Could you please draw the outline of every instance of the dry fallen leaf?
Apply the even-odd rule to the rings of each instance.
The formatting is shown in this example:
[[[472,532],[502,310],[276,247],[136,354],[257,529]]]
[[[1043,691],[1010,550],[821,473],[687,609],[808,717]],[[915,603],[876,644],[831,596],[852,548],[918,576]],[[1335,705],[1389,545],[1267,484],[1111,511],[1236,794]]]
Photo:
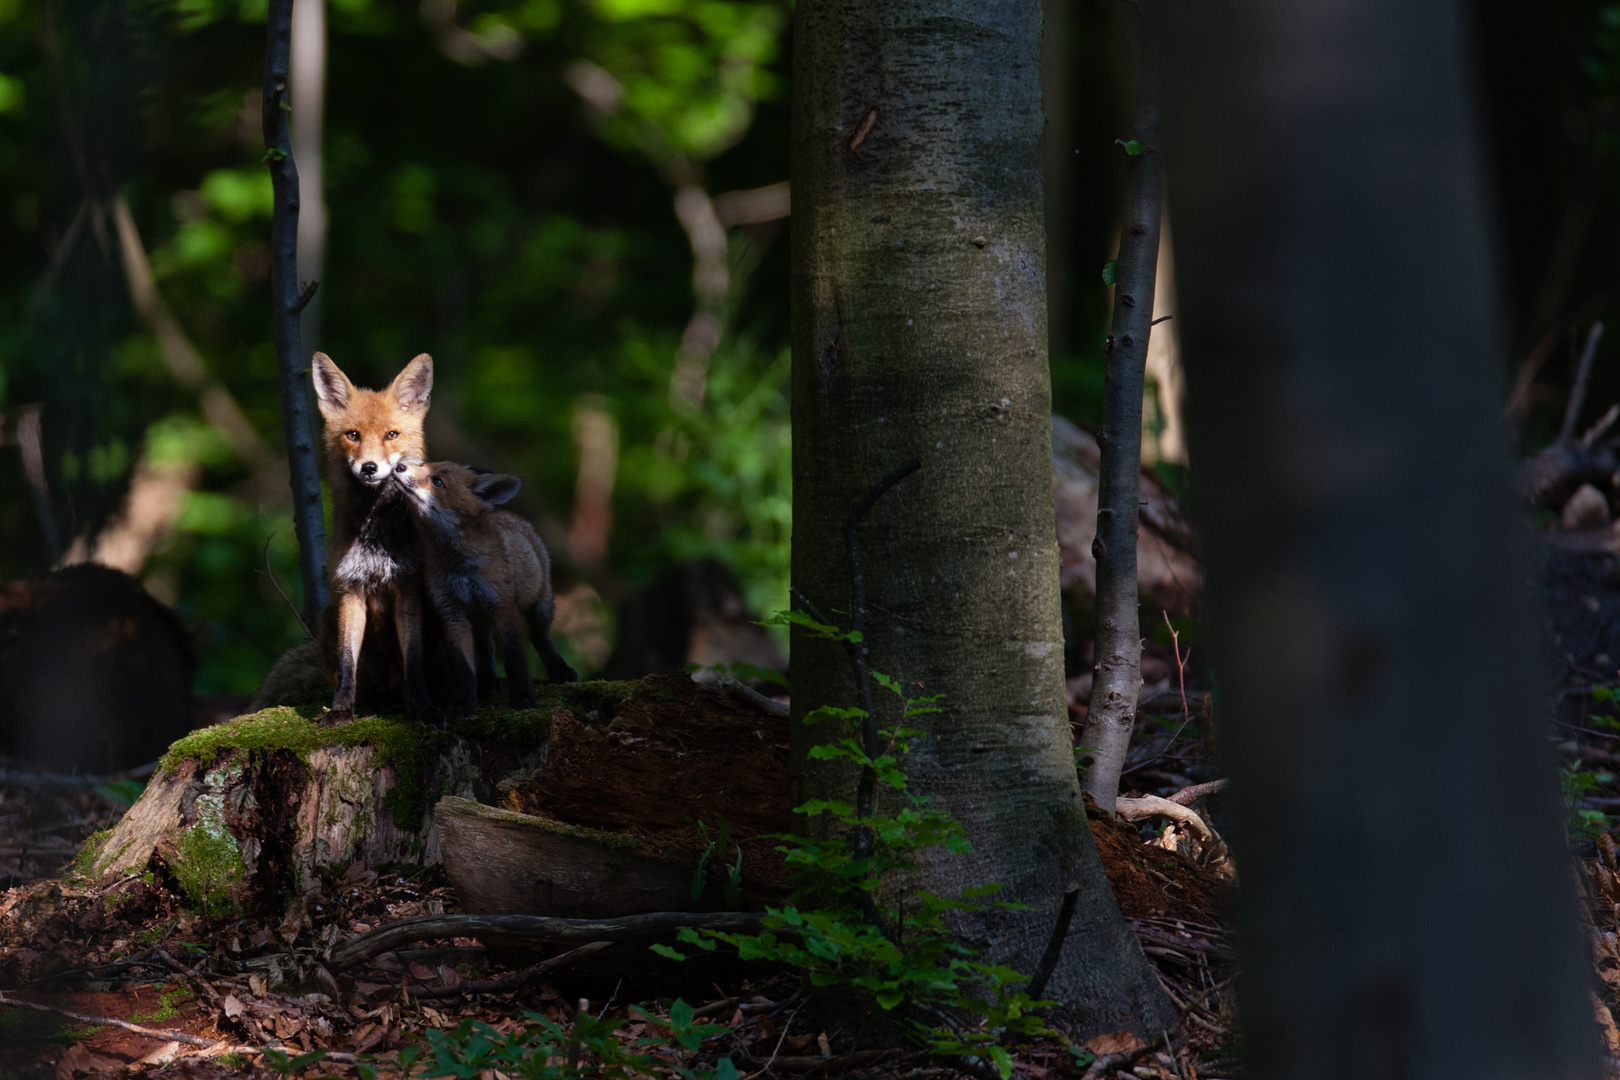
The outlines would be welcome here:
[[[92,1074],[116,1071],[126,1067],[122,1061],[95,1054],[82,1042],[78,1042],[68,1049],[57,1062],[55,1070],[56,1080],[71,1080],[77,1074]]]
[[[135,1064],[157,1066],[170,1064],[183,1053],[181,1044],[177,1041],[170,1041],[138,1060]]]
[[[1083,1048],[1099,1056],[1134,1052],[1145,1047],[1145,1042],[1136,1035],[1128,1031],[1118,1031],[1097,1036],[1082,1044]]]
[[[229,1018],[234,1019],[242,1015],[247,1009],[234,994],[228,994],[222,1004],[223,1013]]]

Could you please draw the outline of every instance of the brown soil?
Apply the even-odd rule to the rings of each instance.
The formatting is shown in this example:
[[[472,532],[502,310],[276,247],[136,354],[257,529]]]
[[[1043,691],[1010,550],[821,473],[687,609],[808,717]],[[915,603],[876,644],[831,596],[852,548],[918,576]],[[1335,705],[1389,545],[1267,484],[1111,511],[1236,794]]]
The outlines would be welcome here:
[[[789,721],[764,715],[680,674],[646,677],[638,694],[620,703],[605,703],[582,718],[562,709],[553,716],[547,767],[512,790],[507,803],[513,809],[576,825],[628,834],[641,841],[643,853],[694,862],[708,846],[696,826],[701,820],[713,842],[723,821],[729,825],[732,841],[742,847],[744,877],[751,882],[781,888],[790,882],[773,834],[793,832],[788,781]],[[723,858],[728,866],[736,859],[734,847]]]
[[[1122,912],[1128,920],[1179,919],[1201,924],[1224,925],[1233,885],[1214,871],[1194,864],[1186,855],[1143,843],[1138,827],[1105,815],[1087,796],[1087,814],[1104,868]]]

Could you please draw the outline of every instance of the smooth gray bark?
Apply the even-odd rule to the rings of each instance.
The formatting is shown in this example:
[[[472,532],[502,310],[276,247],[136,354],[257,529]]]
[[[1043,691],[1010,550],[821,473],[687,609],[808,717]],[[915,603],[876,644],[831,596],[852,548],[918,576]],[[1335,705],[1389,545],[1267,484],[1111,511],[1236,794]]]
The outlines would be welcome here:
[[[306,628],[315,627],[327,596],[324,518],[309,388],[308,364],[301,347],[300,315],[310,296],[301,294],[297,271],[299,189],[290,131],[289,72],[293,0],[270,0],[262,121],[274,195],[270,269],[273,328],[282,405],[284,436],[287,448],[303,595],[303,617]]]
[[[922,468],[882,498],[860,524],[871,667],[899,679],[911,695],[943,694],[943,715],[919,718],[926,731],[905,763],[915,789],[963,822],[976,851],[928,861],[911,885],[945,894],[994,880],[1029,910],[986,914],[962,927],[969,940],[1025,972],[1034,972],[1070,881],[1081,885],[1080,906],[1047,993],[1077,1008],[1081,1030],[1157,1033],[1177,1020],[1119,913],[1086,825],[1066,722],[1052,492],[1041,166],[1040,5],[989,0],[942,5],[921,0],[801,0],[795,12],[793,281],[794,583],[813,605],[830,614],[850,611],[851,580],[841,527],[872,484],[915,456]],[[793,715],[859,700],[840,645],[795,634]],[[795,797],[853,797],[856,777],[806,759],[808,747],[833,733],[794,725]],[[879,692],[879,722],[894,727],[899,703]]]
[[[1115,266],[1115,291],[1110,334],[1107,339],[1102,425],[1098,437],[1100,453],[1097,530],[1091,549],[1097,565],[1097,620],[1093,685],[1081,744],[1092,750],[1092,763],[1083,775],[1083,786],[1101,806],[1112,813],[1136,716],[1136,704],[1141,682],[1141,642],[1137,564],[1144,373],[1152,324],[1161,219],[1163,180],[1159,141],[1160,112],[1159,25],[1158,0],[1138,0],[1139,84],[1133,132],[1122,151],[1128,158],[1120,245]]]
[[[1185,348],[1194,493],[1207,562],[1223,754],[1231,779],[1232,841],[1240,869],[1245,1076],[1270,1079],[1596,1077],[1596,1041],[1549,751],[1531,672],[1537,648],[1509,491],[1507,446],[1499,422],[1504,366],[1478,125],[1469,98],[1462,6],[1440,0],[1204,0],[1176,5],[1167,44],[1166,163],[1176,231],[1180,330]],[[1436,677],[1470,694],[1435,693]]]

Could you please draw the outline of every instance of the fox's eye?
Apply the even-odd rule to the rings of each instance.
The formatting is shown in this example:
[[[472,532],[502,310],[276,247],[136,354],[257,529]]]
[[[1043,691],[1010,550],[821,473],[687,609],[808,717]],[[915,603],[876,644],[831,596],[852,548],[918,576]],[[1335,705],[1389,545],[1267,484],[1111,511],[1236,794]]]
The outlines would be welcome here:
[[[434,477],[432,481],[434,486],[442,488],[445,486],[441,477]]]
[[[385,440],[393,440],[397,438],[400,432],[393,430],[391,430],[385,433]]]
[[[345,432],[345,437],[354,442],[360,442],[360,433],[356,430]]]

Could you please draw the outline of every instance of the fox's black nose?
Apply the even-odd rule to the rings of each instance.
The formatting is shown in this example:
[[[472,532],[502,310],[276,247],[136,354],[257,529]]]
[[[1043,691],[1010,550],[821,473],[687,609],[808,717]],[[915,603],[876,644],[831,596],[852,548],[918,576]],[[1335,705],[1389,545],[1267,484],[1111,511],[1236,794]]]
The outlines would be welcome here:
[[[368,477],[375,475],[377,468],[376,462],[366,462],[361,465],[361,474]]]

